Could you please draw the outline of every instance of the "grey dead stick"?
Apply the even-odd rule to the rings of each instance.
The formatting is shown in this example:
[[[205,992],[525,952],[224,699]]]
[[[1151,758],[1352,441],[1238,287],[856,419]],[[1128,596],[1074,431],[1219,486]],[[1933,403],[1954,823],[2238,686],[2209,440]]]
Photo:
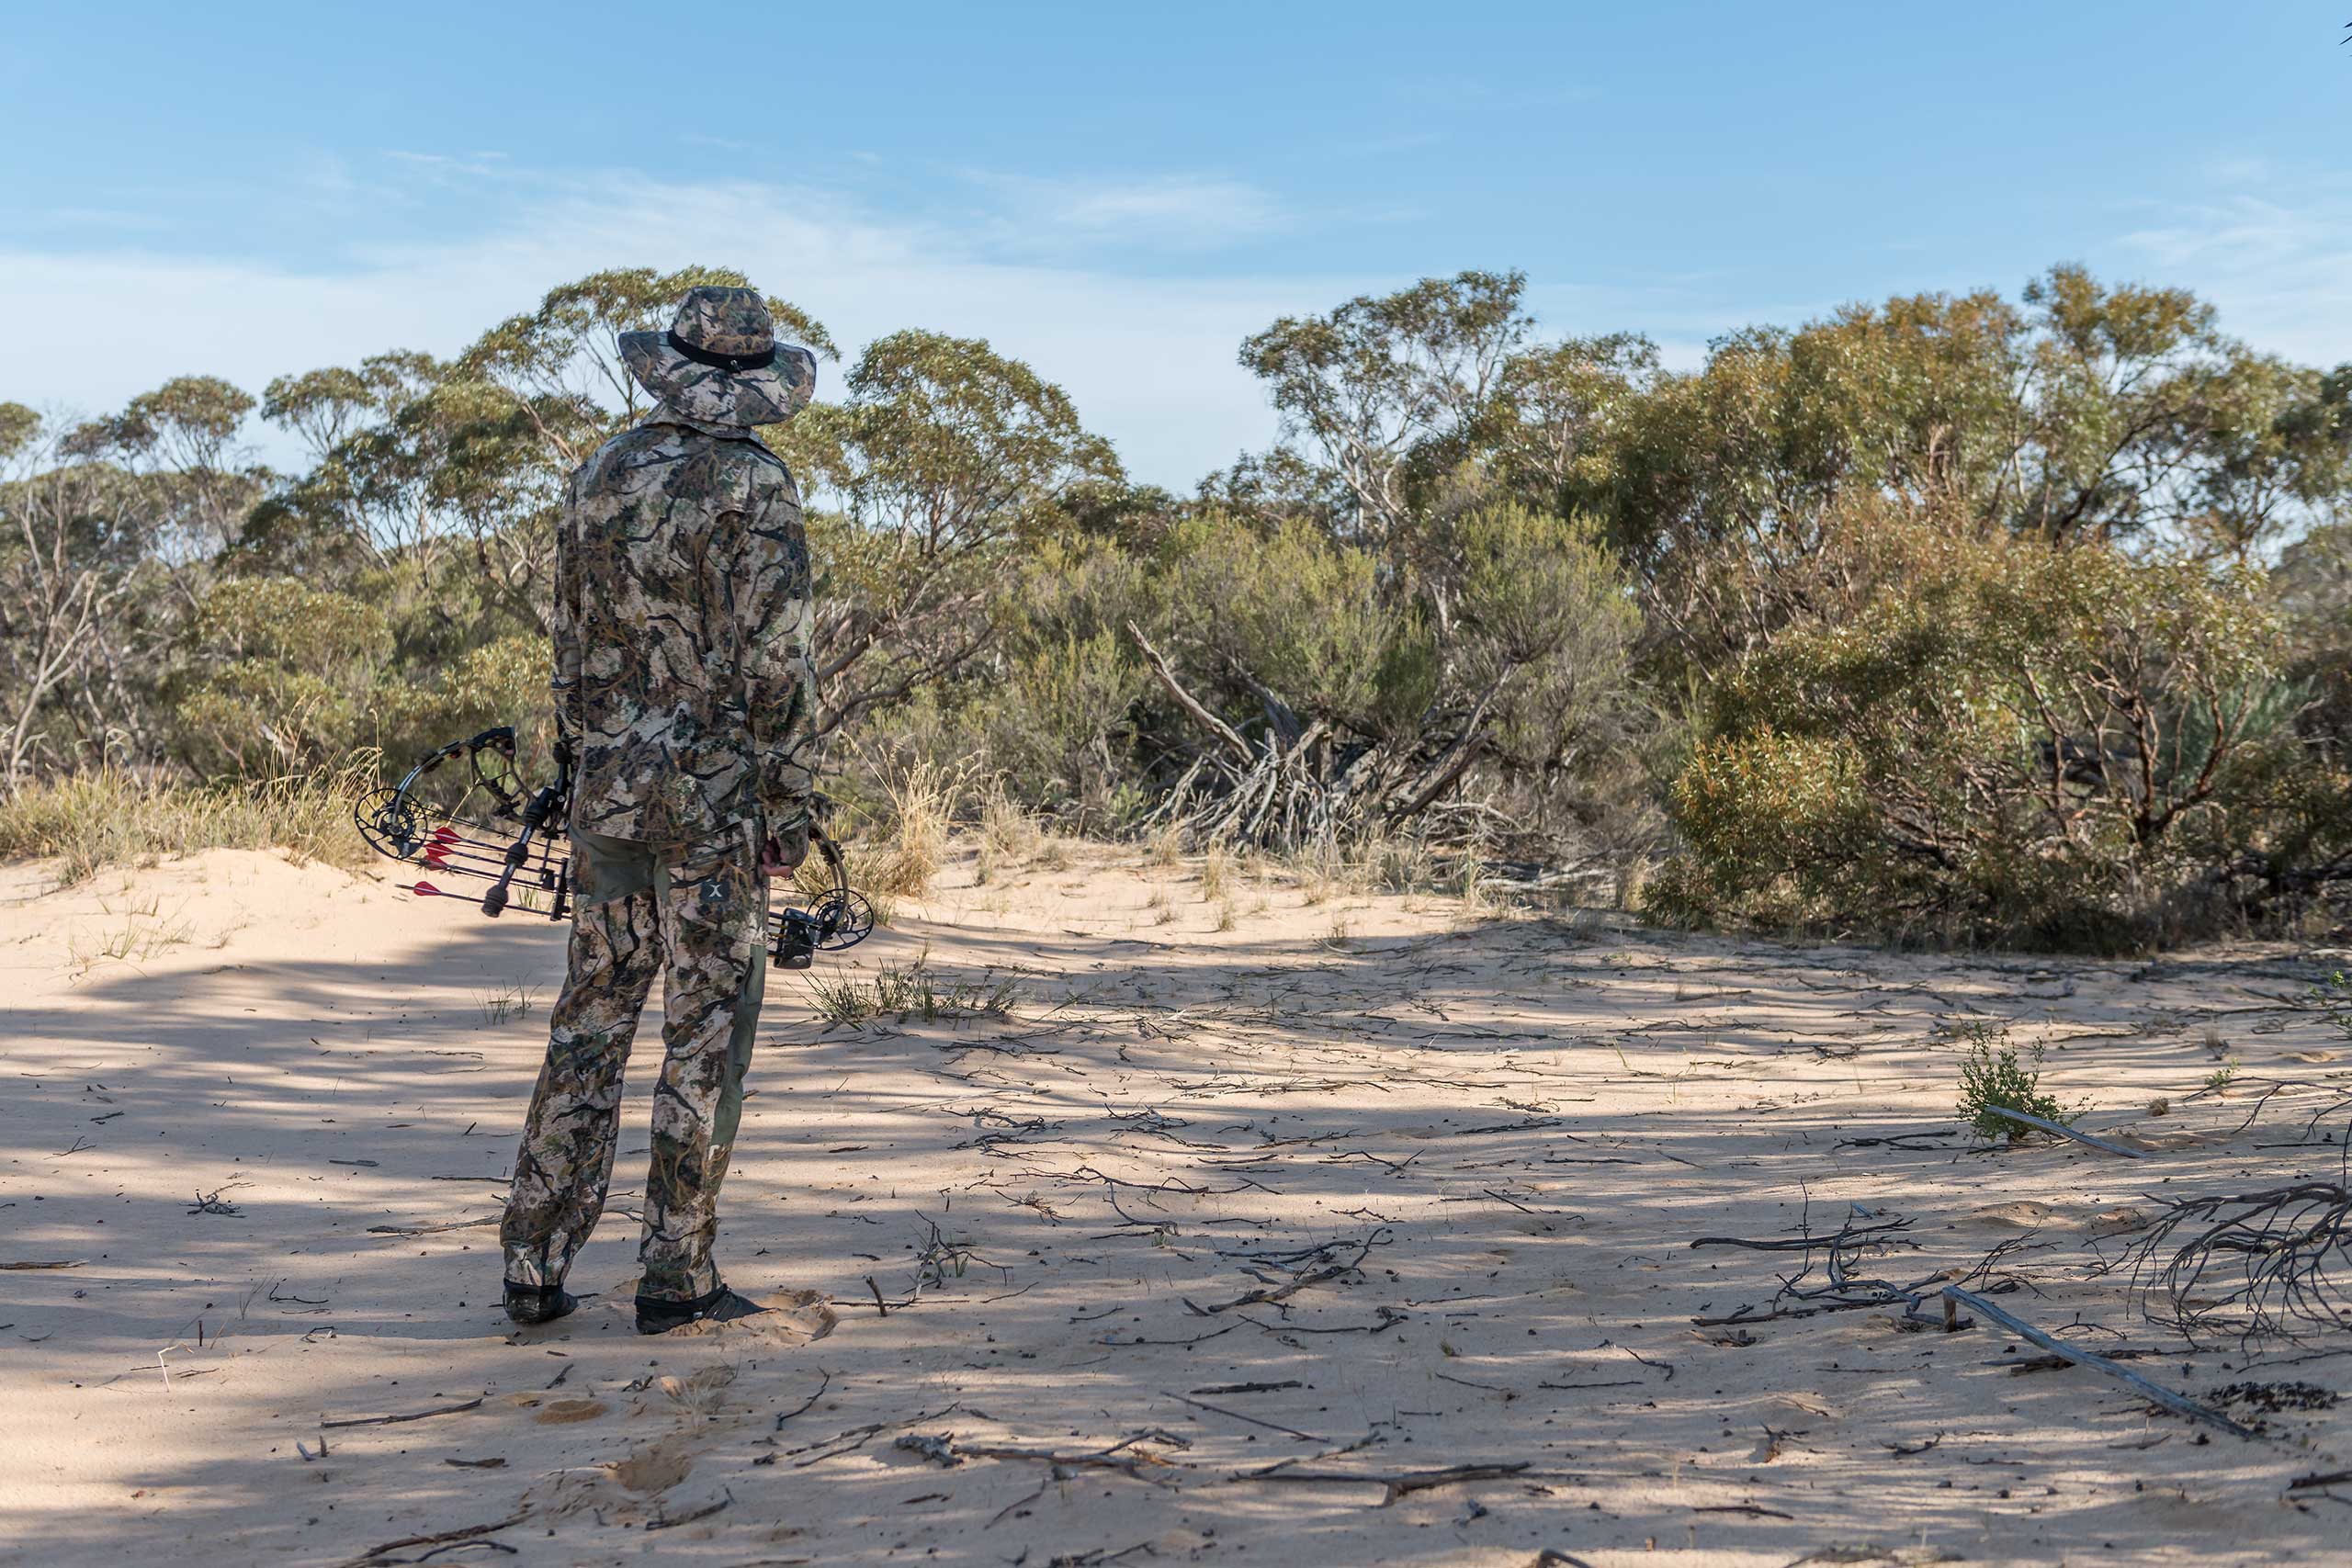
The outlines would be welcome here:
[[[1438,1469],[1391,1473],[1362,1473],[1353,1472],[1270,1468],[1233,1476],[1233,1482],[1278,1482],[1334,1484],[1372,1484],[1385,1488],[1381,1506],[1386,1507],[1409,1494],[1472,1482],[1514,1477],[1532,1469],[1529,1461],[1493,1463],[1471,1463]]]
[[[346,1563],[344,1568],[368,1568],[393,1551],[416,1546],[460,1542],[485,1537],[520,1523],[529,1516],[527,1507],[497,1522],[399,1539],[370,1548]],[[418,1559],[403,1559],[400,1561],[422,1561]]]
[[[2063,1123],[2030,1113],[2004,1107],[1986,1107],[1991,1113],[2021,1122],[2116,1156],[2139,1159],[2147,1157],[2146,1153],[2070,1127]]]
[[[325,1429],[405,1423],[443,1416],[468,1412],[479,1408],[484,1402],[481,1396],[467,1402],[404,1414],[322,1421],[319,1425]]]
[[[2062,1341],[2017,1317],[1973,1292],[1948,1283],[1941,1292],[1943,1297],[1978,1314],[2052,1353],[2118,1380],[2176,1414],[2243,1437],[2255,1438],[2259,1434],[2205,1406],[2139,1375],[2109,1358]]]
[[[503,1216],[490,1215],[468,1221],[414,1226],[378,1225],[368,1227],[368,1234],[405,1237],[411,1237],[499,1224]]]
[[[1278,1423],[1262,1419],[1163,1390],[1161,1394],[1191,1407],[1306,1441],[1325,1444],[1329,1440]]]

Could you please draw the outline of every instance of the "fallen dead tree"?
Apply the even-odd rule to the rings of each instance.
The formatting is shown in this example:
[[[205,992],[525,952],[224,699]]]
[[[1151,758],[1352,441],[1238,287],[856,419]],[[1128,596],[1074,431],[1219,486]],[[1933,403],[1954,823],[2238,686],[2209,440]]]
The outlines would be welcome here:
[[[1237,842],[1283,850],[1332,841],[1362,827],[1400,828],[1424,814],[1485,753],[1491,690],[1453,727],[1437,726],[1406,754],[1397,749],[1338,733],[1328,717],[1304,718],[1272,689],[1237,671],[1264,711],[1264,727],[1253,740],[1216,714],[1183,683],[1167,659],[1132,622],[1125,628],[1159,687],[1204,738],[1207,744],[1166,793],[1145,826],[1175,828],[1195,842]]]
[[[1586,729],[1615,730],[1585,709],[1594,694],[1553,693],[1561,707],[1534,696],[1550,657],[1564,633],[1524,647],[1489,648],[1467,661],[1441,662],[1447,673],[1414,699],[1414,711],[1379,713],[1364,693],[1355,701],[1274,689],[1283,678],[1252,670],[1249,657],[1213,636],[1189,637],[1170,655],[1131,620],[1124,629],[1167,705],[1157,743],[1172,775],[1141,828],[1174,831],[1195,843],[1226,842],[1286,852],[1394,834],[1524,862],[1529,879],[1550,872],[1563,845],[1582,832],[1559,790],[1611,750]],[[1537,728],[1551,736],[1552,751],[1533,758],[1522,754]]]
[[[1905,1284],[1860,1272],[1866,1258],[1914,1245],[1903,1235],[1912,1225],[1907,1218],[1878,1218],[1858,1205],[1850,1205],[1846,1221],[1837,1233],[1755,1239],[1731,1236],[1701,1236],[1689,1244],[1692,1248],[1720,1247],[1802,1257],[1799,1271],[1782,1277],[1781,1288],[1763,1307],[1746,1306],[1726,1316],[1693,1318],[1694,1325],[1717,1326],[1808,1316],[1822,1313],[1900,1305],[1905,1319],[1924,1327],[1932,1323],[1920,1310],[1931,1300],[1940,1306],[1942,1331],[1954,1332],[1974,1325],[1975,1319],[1960,1316],[1962,1308],[2043,1348],[2063,1364],[2080,1365],[2119,1381],[2166,1410],[2239,1436],[2256,1437],[2261,1434],[2120,1365],[2118,1360],[2058,1338],[1987,1299],[1990,1292],[2018,1290],[2020,1280],[1994,1276],[1998,1261],[2032,1239],[2030,1234],[2003,1242],[1963,1273],[1943,1269]]]

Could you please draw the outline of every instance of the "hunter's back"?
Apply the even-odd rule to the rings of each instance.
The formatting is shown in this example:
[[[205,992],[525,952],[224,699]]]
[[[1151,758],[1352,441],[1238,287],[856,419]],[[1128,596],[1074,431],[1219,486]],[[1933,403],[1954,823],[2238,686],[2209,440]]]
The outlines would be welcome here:
[[[558,703],[575,725],[574,822],[594,832],[652,842],[684,842],[710,837],[752,818],[759,807],[760,770],[747,678],[775,603],[762,582],[778,563],[796,569],[804,603],[807,569],[797,489],[782,463],[744,432],[727,435],[658,416],[608,441],[572,475],[559,540],[556,621]]]

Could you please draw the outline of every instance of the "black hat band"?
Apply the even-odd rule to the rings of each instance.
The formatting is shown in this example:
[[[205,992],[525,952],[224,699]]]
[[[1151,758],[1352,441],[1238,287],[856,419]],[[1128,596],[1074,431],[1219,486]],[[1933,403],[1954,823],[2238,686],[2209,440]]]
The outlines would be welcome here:
[[[707,350],[685,342],[673,330],[666,334],[667,346],[690,361],[711,367],[735,372],[766,368],[774,363],[776,351],[773,344],[766,350],[755,355],[726,355]]]

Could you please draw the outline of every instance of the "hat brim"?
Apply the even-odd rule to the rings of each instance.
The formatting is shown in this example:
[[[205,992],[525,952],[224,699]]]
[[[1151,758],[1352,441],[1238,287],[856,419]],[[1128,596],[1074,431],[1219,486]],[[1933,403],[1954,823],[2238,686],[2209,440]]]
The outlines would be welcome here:
[[[666,332],[646,331],[619,333],[617,345],[631,374],[664,406],[695,419],[714,423],[752,426],[786,422],[810,400],[815,378],[815,356],[806,348],[778,343],[773,363],[760,369],[732,371],[688,359],[668,344]]]

